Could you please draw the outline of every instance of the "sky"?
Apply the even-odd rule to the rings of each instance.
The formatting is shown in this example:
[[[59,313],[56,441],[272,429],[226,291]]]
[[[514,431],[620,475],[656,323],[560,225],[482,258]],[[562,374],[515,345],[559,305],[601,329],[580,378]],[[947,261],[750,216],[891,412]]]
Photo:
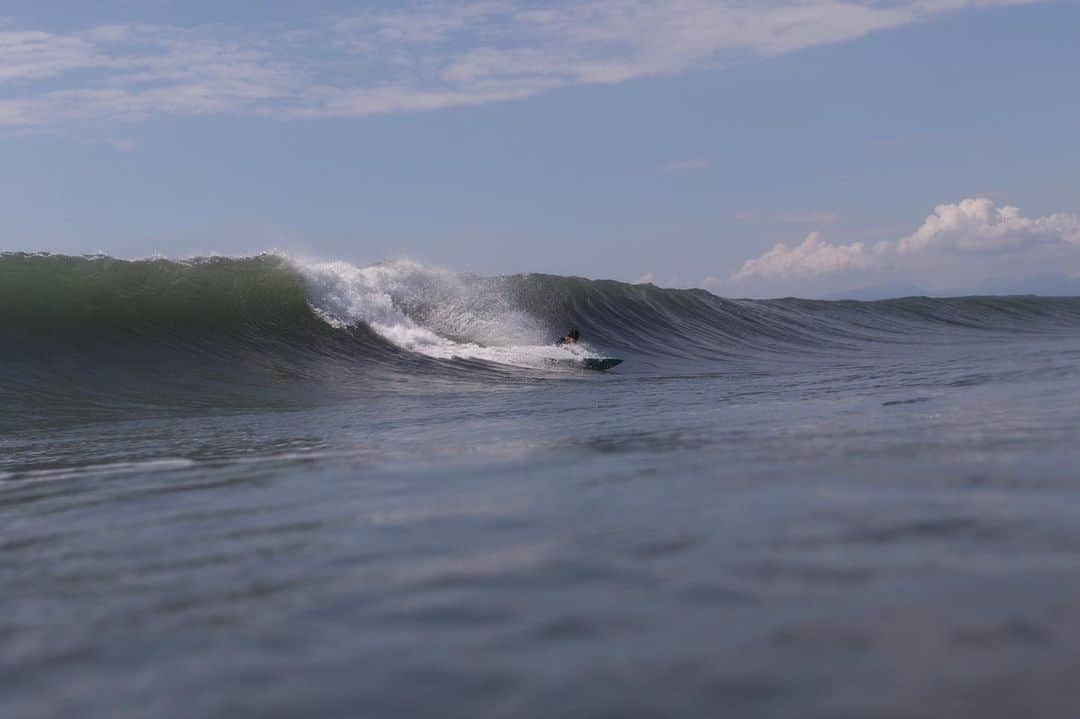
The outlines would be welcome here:
[[[472,273],[548,272],[707,289],[736,296],[825,295],[866,287],[971,288],[990,279],[1056,273],[1080,276],[1080,42],[1080,3],[1075,0],[464,0],[460,2],[335,2],[312,0],[101,0],[95,3],[6,0],[0,17],[0,249],[141,257],[255,253],[276,248],[299,257],[369,263],[398,256]]]

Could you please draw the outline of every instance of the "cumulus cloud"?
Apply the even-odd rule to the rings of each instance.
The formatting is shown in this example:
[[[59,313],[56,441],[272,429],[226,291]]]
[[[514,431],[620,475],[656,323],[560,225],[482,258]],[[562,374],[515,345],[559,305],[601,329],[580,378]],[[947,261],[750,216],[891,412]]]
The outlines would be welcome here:
[[[767,279],[782,279],[817,276],[839,272],[866,269],[875,265],[878,260],[876,254],[868,250],[863,243],[857,242],[846,245],[831,244],[822,240],[820,233],[813,232],[797,245],[778,244],[758,258],[749,260],[731,278],[732,282],[756,278]]]
[[[900,240],[895,248],[898,255],[915,255],[929,252],[988,253],[1018,250],[1035,245],[1080,244],[1080,217],[1060,213],[1038,218],[1027,218],[1022,216],[1019,209],[1013,206],[995,207],[993,201],[987,198],[968,198],[956,204],[939,205],[935,210],[914,233]]]
[[[0,126],[37,127],[72,121],[138,120],[153,115],[247,114],[280,117],[356,116],[443,108],[517,99],[572,85],[607,84],[709,68],[841,42],[965,9],[1036,2],[1041,0],[763,0],[751,3],[732,0],[546,0],[466,0],[462,2],[407,3],[394,10],[376,10],[290,28],[225,26],[111,25],[51,32],[38,28],[0,28]]]
[[[940,204],[914,233],[896,240],[879,242],[870,247],[861,242],[838,244],[828,243],[815,231],[799,245],[778,244],[757,258],[746,261],[728,280],[734,282],[749,280],[805,279],[856,271],[910,269],[941,258],[976,254],[989,255],[1006,255],[1038,247],[1080,249],[1080,216],[1060,213],[1034,218],[1024,217],[1018,208],[1008,205],[997,207],[989,198],[968,198],[954,204]]]

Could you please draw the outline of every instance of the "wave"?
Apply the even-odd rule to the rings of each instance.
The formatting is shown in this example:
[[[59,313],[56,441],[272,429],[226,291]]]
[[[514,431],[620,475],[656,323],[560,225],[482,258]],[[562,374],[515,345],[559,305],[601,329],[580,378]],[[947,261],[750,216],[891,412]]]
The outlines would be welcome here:
[[[551,341],[575,325],[585,338],[575,355],[615,355],[634,359],[621,368],[624,372],[668,371],[704,363],[770,363],[798,361],[891,345],[954,341],[961,336],[1070,331],[1080,328],[1080,299],[1023,297],[911,298],[875,302],[725,299],[706,292],[539,274],[486,277],[460,274],[403,260],[360,267],[343,262],[306,262],[282,255],[230,258],[122,260],[109,257],[13,253],[0,254],[0,402],[31,413],[47,406],[51,412],[141,404],[152,406],[293,405],[356,392],[427,390],[435,381],[530,381],[548,376],[576,357]]]

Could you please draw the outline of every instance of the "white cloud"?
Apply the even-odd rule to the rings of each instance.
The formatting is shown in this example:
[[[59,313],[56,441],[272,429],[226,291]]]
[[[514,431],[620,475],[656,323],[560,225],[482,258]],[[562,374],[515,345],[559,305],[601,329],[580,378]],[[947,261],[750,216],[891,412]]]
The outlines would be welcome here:
[[[579,0],[467,0],[463,2],[424,2],[389,11],[374,11],[293,28],[207,26],[111,25],[66,32],[48,32],[33,28],[0,29],[0,125],[33,127],[88,120],[138,120],[155,114],[194,115],[221,113],[277,116],[355,116],[469,105],[523,98],[565,86],[613,83],[721,66],[731,62],[778,55],[813,46],[841,42],[958,10],[994,5],[1026,4],[1040,0],[767,0],[751,3],[732,0]]]
[[[728,281],[723,278],[707,275],[701,281],[700,286],[707,289],[720,290],[728,284]]]
[[[295,93],[303,77],[299,69],[277,58],[256,39],[217,28],[187,30],[167,27],[129,25],[123,26],[101,26],[69,35],[34,33],[32,43],[17,39],[29,33],[0,32],[0,68],[16,68],[7,72],[0,70],[0,88],[8,96],[0,101],[0,125],[19,126],[51,125],[73,120],[139,120],[156,114],[201,115],[237,111],[259,111],[261,103],[279,101]]]
[[[1007,205],[998,207],[988,198],[969,198],[955,204],[940,205],[913,234],[894,241],[884,241],[868,246],[861,242],[834,244],[824,241],[817,232],[811,234],[799,245],[778,244],[757,258],[749,260],[728,279],[732,282],[751,280],[804,279],[855,271],[916,269],[944,258],[975,254],[1013,254],[1036,247],[1080,249],[1080,216],[1060,213],[1034,218],[1024,217],[1018,208]]]
[[[653,272],[650,271],[645,273],[636,280],[637,284],[650,284],[655,282],[655,276]]]
[[[940,205],[914,233],[900,240],[895,251],[902,256],[931,252],[979,253],[1014,251],[1035,245],[1080,244],[1080,218],[1074,215],[1056,214],[1033,219],[1023,217],[1017,207],[1007,205],[999,208],[989,198],[968,198],[956,204]]]
[[[76,35],[60,36],[38,31],[9,31],[0,33],[0,83],[50,78],[68,72],[95,65],[100,59],[95,57],[94,46]]]
[[[819,276],[833,273],[872,268],[878,261],[876,254],[860,242],[844,245],[831,244],[822,240],[819,232],[812,232],[800,244],[793,246],[778,244],[758,258],[749,260],[731,277],[732,281],[752,279],[782,279]]]

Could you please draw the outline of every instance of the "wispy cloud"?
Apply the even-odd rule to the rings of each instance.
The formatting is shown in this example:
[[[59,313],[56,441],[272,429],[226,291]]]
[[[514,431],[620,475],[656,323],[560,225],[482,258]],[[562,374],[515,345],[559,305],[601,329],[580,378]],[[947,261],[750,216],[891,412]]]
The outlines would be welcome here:
[[[950,12],[994,5],[1026,4],[1040,0],[767,0],[753,3],[710,0],[599,0],[531,2],[524,0],[471,0],[456,3],[412,2],[399,9],[341,17],[295,28],[207,26],[191,28],[163,25],[109,25],[57,33],[35,28],[0,28],[0,126],[39,127],[74,121],[134,121],[155,115],[247,114],[280,117],[360,116],[405,111],[418,111],[518,99],[572,85],[607,84],[721,66],[737,61],[779,55],[818,45],[842,42]]]
[[[913,269],[934,264],[945,258],[1002,256],[1006,261],[1018,252],[1039,248],[1080,250],[1080,216],[1059,213],[1033,218],[1026,217],[1014,206],[996,206],[989,198],[968,198],[957,203],[939,205],[914,232],[897,240],[883,241],[870,245],[860,242],[837,244],[826,242],[818,232],[812,233],[797,245],[778,244],[757,258],[749,260],[730,277],[730,281],[803,279],[861,271]]]

